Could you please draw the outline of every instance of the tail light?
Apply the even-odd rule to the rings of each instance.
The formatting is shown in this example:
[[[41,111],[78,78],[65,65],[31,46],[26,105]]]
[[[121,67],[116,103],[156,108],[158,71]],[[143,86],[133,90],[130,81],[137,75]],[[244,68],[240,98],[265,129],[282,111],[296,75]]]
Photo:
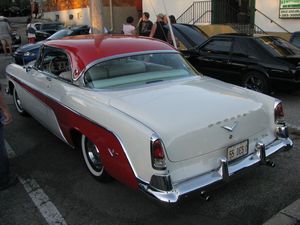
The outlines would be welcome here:
[[[158,170],[162,170],[166,169],[165,156],[164,147],[162,141],[159,139],[152,139],[151,142],[151,154],[152,166],[153,168]]]
[[[278,101],[276,101],[274,108],[275,123],[278,124],[283,124],[285,123],[284,118],[284,112],[282,102]]]

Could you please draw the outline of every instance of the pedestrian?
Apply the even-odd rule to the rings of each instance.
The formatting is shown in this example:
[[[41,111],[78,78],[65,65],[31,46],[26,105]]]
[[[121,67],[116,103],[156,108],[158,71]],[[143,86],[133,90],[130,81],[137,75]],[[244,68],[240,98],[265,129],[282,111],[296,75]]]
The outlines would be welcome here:
[[[0,17],[0,39],[4,53],[6,54],[4,55],[11,54],[12,52],[12,42],[10,34],[11,32],[11,28],[9,24],[5,21],[3,17]],[[9,52],[7,50],[8,48]]]
[[[168,43],[174,46],[174,43],[171,33],[170,29],[168,32]],[[175,24],[177,23],[176,19],[174,15],[170,15],[169,18],[170,24],[173,25],[171,24]],[[179,39],[175,37],[175,34],[174,36],[176,44],[177,49],[178,48],[180,44],[179,40],[177,40]]]
[[[153,25],[152,21],[149,20],[150,16],[151,15],[147,12],[144,12],[137,25],[137,30],[139,35],[142,36],[147,36],[147,37],[149,36]]]
[[[30,16],[27,21],[28,22],[27,26],[27,30],[26,31],[28,39],[28,43],[33,44],[36,42],[36,37],[35,33],[36,31],[34,27],[34,23],[33,25],[32,21]]]
[[[122,30],[123,34],[128,35],[135,35],[136,33],[135,26],[133,26],[134,18],[132,16],[128,16],[130,17],[127,17],[126,22],[127,23],[123,24],[123,28]]]
[[[169,18],[171,24],[176,24],[177,23],[176,19],[174,15],[170,15]]]
[[[1,123],[0,124],[0,191],[4,190],[17,183],[17,178],[10,175],[9,162],[5,146],[4,139],[4,131],[3,126],[7,125],[8,124],[12,121],[12,116],[9,111],[7,106],[4,101],[1,91],[0,92],[0,112],[1,110],[0,119]]]
[[[32,11],[34,15],[35,13],[35,19],[37,19],[38,14],[39,10],[39,6],[37,2],[35,1],[33,4],[33,10]]]
[[[167,30],[164,26],[165,26],[164,19],[164,14],[160,13],[157,16],[157,20],[153,25],[149,36],[153,38],[159,39],[163,41],[167,42],[167,35],[168,31]]]

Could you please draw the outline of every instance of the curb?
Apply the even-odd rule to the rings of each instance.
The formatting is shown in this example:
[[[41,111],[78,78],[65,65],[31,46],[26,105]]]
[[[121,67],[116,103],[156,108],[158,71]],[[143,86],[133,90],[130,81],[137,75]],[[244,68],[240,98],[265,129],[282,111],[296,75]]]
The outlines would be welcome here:
[[[285,208],[268,220],[267,222],[263,223],[263,225],[300,225],[300,199],[299,199],[293,203]]]

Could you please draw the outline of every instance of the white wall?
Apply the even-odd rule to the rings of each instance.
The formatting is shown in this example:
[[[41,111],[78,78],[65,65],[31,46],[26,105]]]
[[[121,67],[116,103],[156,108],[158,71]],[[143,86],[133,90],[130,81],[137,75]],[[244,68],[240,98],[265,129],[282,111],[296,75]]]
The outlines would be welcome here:
[[[300,19],[280,19],[279,16],[279,7],[280,1],[278,0],[256,0],[256,8],[261,11],[270,18],[274,21],[279,24],[286,29],[291,32],[298,31],[300,30]],[[285,32],[282,29],[260,14],[260,13],[256,12],[255,17],[255,24],[265,31],[274,32]]]
[[[56,15],[59,15],[59,21],[66,25],[66,26],[79,25],[90,25],[90,21],[89,8],[82,8],[78,9],[75,9],[60,11],[44,13],[43,19],[49,19],[53,21],[55,21],[56,17]],[[104,26],[109,29],[113,28],[113,32],[116,33],[120,33],[122,28],[123,23],[125,23],[127,17],[129,16],[133,16],[135,21],[134,23],[138,23],[138,15],[137,11],[135,7],[113,7],[113,27],[110,23],[110,12],[109,7],[104,7],[103,13],[104,15],[103,16]],[[69,20],[69,16],[71,13],[74,17],[73,18],[74,22],[73,23]]]
[[[176,19],[177,18],[189,7],[193,4],[194,0],[143,0],[143,11],[145,12],[149,12],[150,14],[150,20],[155,21],[156,21],[156,15],[160,13],[171,15],[174,15]],[[167,12],[165,12],[163,2],[165,2],[166,8],[167,8]]]

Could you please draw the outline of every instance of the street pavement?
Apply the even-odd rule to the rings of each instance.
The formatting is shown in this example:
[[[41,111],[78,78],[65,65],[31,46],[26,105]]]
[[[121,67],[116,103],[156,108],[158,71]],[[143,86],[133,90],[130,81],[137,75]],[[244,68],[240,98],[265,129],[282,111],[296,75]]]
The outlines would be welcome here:
[[[105,184],[99,183],[88,174],[80,153],[60,141],[31,117],[22,117],[16,111],[13,105],[12,97],[5,95],[5,100],[9,106],[14,118],[13,123],[5,128],[5,138],[11,160],[12,171],[19,177],[20,182],[15,186],[0,192],[0,225],[39,225],[56,224],[85,225],[107,225],[111,224],[150,225],[160,224],[170,225],[262,225],[295,225],[300,222],[300,163],[300,118],[299,114],[300,106],[300,91],[292,93],[278,92],[273,96],[283,100],[287,122],[292,128],[291,135],[295,145],[293,150],[277,154],[271,158],[276,164],[275,168],[261,166],[246,174],[211,192],[212,199],[208,202],[204,201],[200,193],[195,193],[182,200],[179,204],[170,206],[161,205],[148,198],[143,194],[130,189],[117,182],[113,182]],[[12,61],[12,57],[0,55],[0,82],[4,88],[7,83],[4,74],[4,67]]]

